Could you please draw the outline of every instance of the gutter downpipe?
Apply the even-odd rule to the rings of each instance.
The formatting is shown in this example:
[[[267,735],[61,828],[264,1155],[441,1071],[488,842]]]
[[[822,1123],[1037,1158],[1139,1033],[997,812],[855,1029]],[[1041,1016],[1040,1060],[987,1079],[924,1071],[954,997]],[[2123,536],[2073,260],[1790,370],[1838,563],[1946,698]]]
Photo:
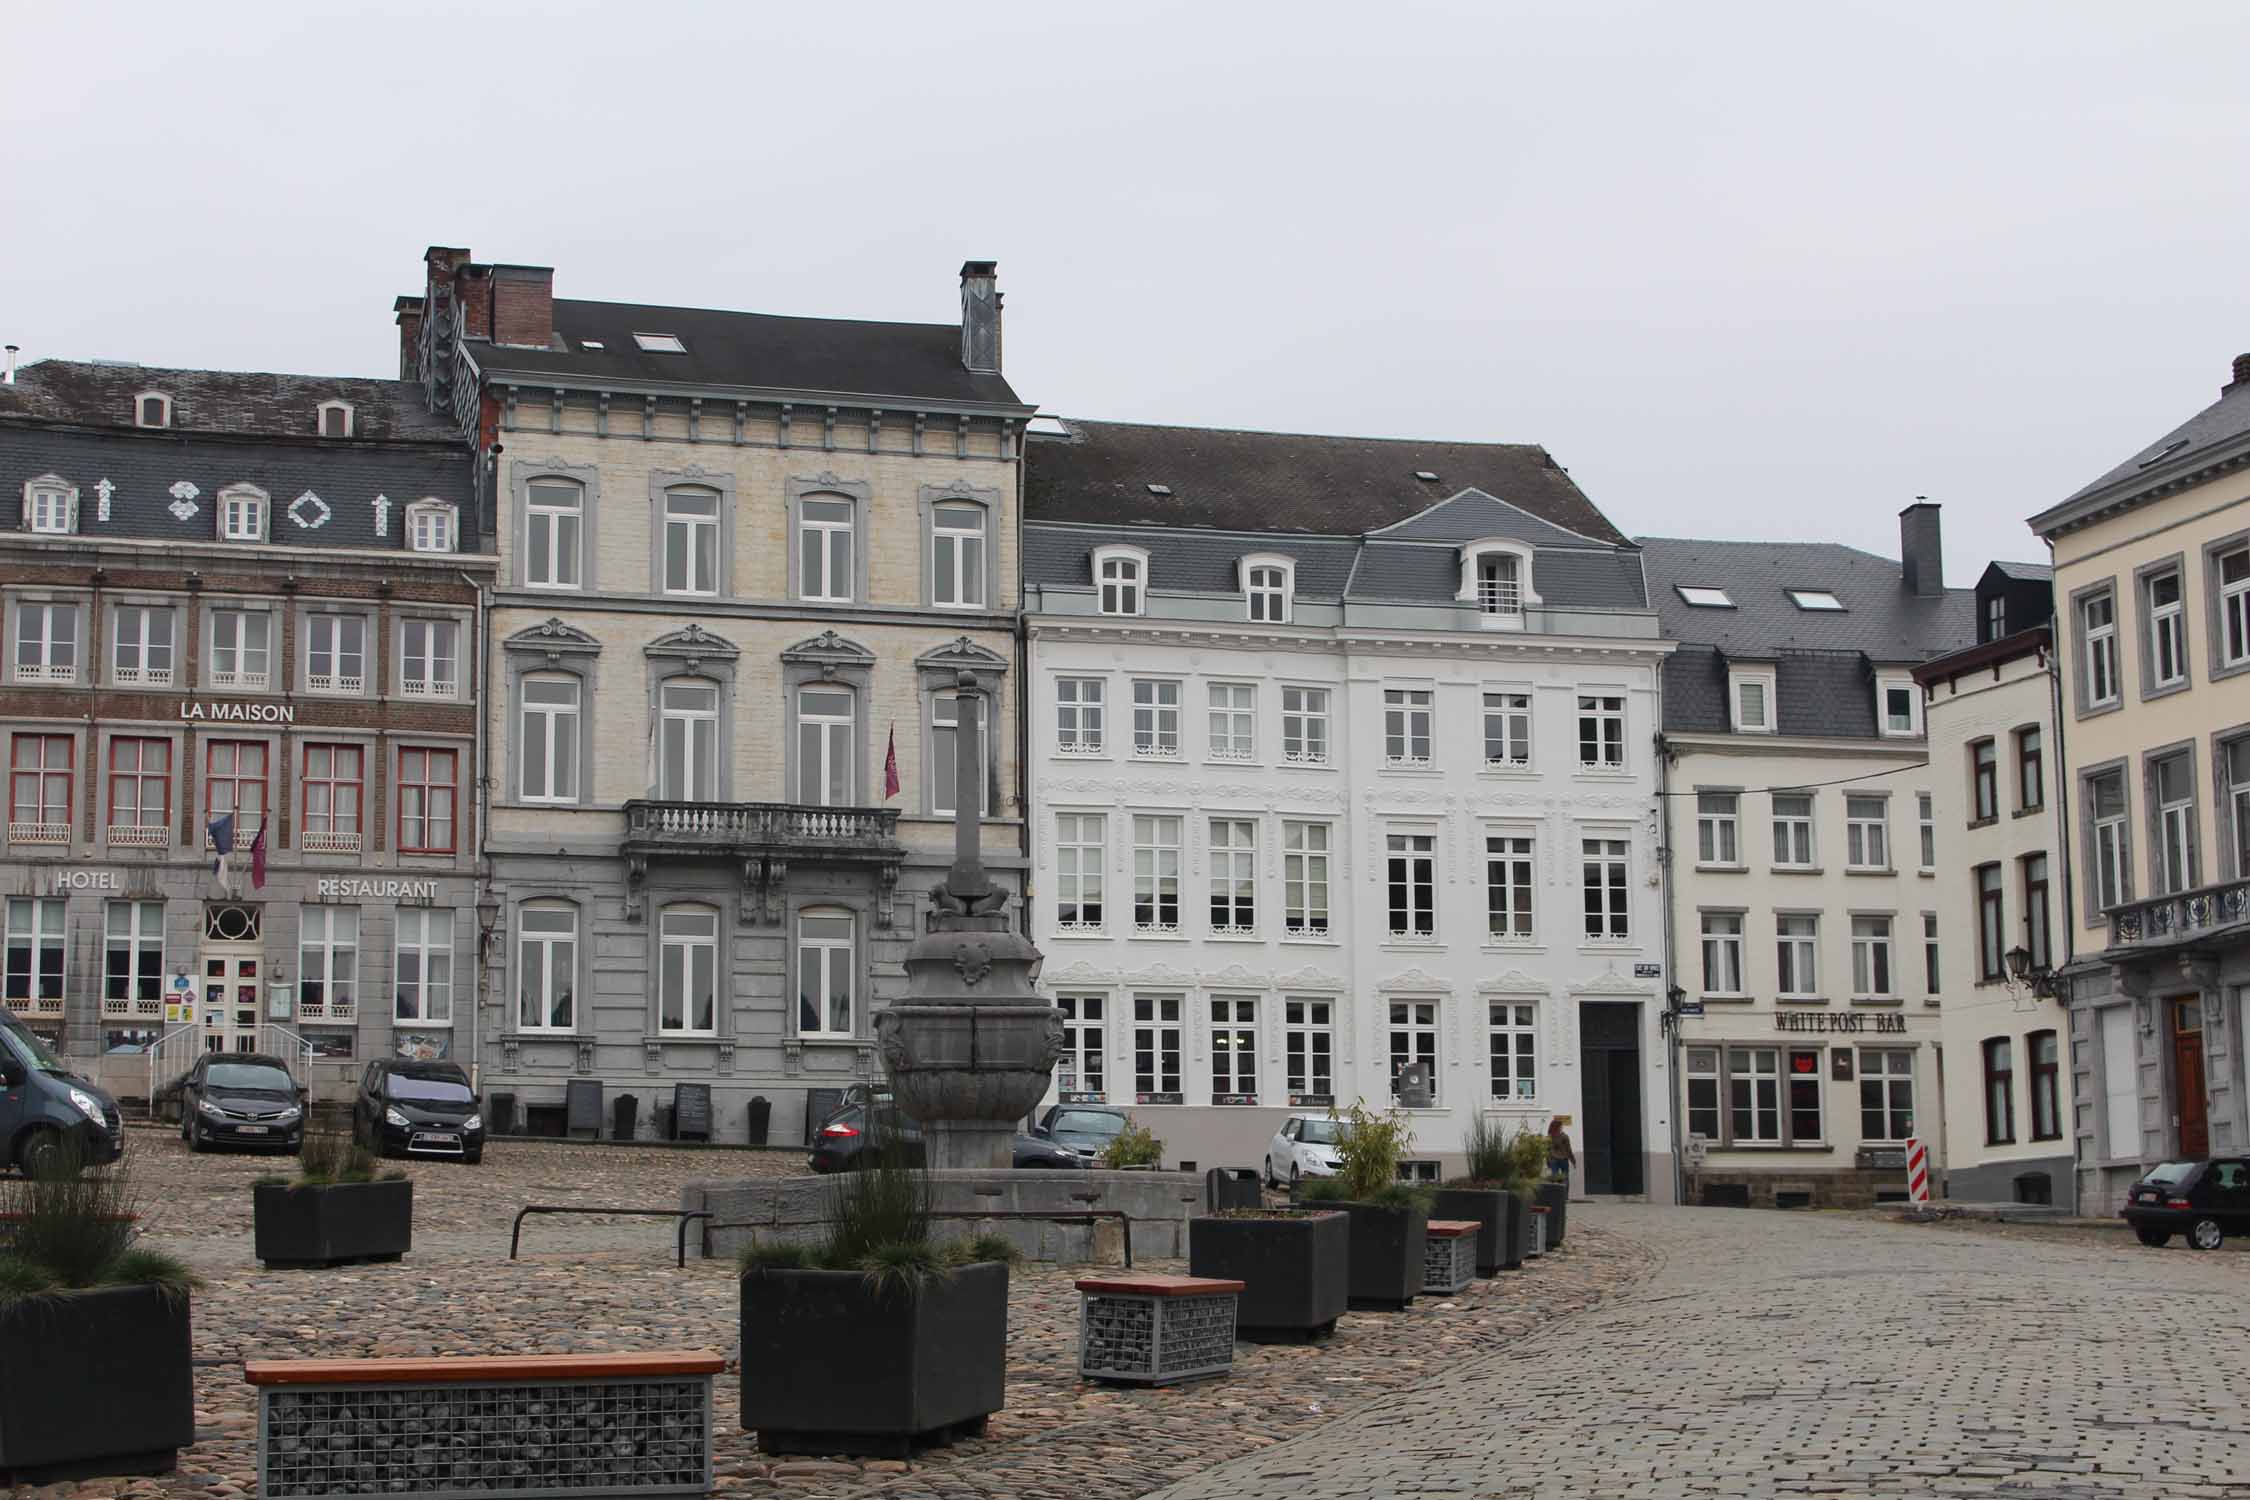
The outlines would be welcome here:
[[[486,770],[487,701],[490,691],[491,651],[488,628],[488,587],[463,570],[459,575],[476,590],[475,625],[479,647],[479,676],[473,744],[475,837],[477,877],[475,883],[479,897],[490,890],[490,865],[486,849],[488,813],[488,780]],[[481,1037],[485,1025],[491,940],[480,926],[477,933],[475,1018],[470,1033],[471,1050],[469,1068],[472,1093],[481,1087]]]
[[[1672,814],[1668,776],[1673,754],[1661,729],[1656,736],[1657,801],[1660,819],[1658,861],[1662,884],[1660,901],[1664,975],[1660,997],[1660,1026],[1665,1045],[1665,1077],[1674,1192],[1673,1206],[1685,1204],[1684,1142],[1678,1074],[1680,1042],[1680,1018],[1673,1010],[1670,995],[1676,983]],[[1657,690],[1657,718],[1662,724],[1662,682],[1659,668]]]

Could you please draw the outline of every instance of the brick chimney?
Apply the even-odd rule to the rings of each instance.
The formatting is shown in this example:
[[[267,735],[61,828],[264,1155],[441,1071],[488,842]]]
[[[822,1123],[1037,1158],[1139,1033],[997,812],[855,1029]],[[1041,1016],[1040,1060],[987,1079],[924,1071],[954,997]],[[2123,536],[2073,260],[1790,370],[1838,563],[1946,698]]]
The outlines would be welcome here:
[[[424,317],[424,298],[400,295],[394,302],[394,311],[399,332],[399,380],[416,381],[420,378],[419,357],[419,343]]]
[[[552,267],[502,264],[492,267],[493,314],[491,336],[496,344],[548,348],[553,341],[553,272]]]
[[[2250,353],[2236,355],[2231,366],[2231,378],[2229,383],[2221,387],[2221,393],[2225,394],[2250,385]]]
[[[962,359],[965,367],[973,372],[1000,373],[1002,366],[1002,296],[996,286],[996,261],[967,261],[961,269],[962,315],[961,323]]]
[[[1944,592],[1940,505],[1925,501],[1917,501],[1899,512],[1903,587],[1917,595],[1934,596]]]

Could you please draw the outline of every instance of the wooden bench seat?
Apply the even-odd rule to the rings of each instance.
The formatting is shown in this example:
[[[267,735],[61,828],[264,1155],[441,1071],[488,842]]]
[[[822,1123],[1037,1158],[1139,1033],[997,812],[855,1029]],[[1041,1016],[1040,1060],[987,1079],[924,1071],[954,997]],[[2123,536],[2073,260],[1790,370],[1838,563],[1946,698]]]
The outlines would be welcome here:
[[[725,1357],[710,1351],[489,1356],[392,1357],[290,1360],[249,1360],[244,1363],[245,1379],[254,1386],[492,1383],[532,1381],[607,1381],[653,1377],[715,1374],[725,1369]]]
[[[1129,1273],[1088,1276],[1075,1282],[1081,1294],[1080,1375],[1086,1379],[1152,1385],[1223,1373],[1231,1368],[1238,1301],[1247,1284],[1241,1280],[1161,1273]]]

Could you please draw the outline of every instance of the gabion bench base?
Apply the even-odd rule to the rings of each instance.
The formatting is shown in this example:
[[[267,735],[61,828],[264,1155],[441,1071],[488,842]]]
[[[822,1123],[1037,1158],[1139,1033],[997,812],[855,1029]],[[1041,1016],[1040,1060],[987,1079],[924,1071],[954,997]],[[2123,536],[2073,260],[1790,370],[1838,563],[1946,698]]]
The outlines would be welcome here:
[[[989,1418],[982,1416],[910,1434],[826,1430],[812,1431],[758,1429],[758,1451],[773,1456],[842,1456],[887,1459],[909,1459],[927,1449],[986,1436]]]
[[[1083,1278],[1075,1284],[1082,1295],[1080,1375],[1088,1380],[1160,1386],[1231,1370],[1238,1300],[1245,1284],[1237,1280],[1156,1274]]]
[[[1452,1295],[1466,1289],[1476,1278],[1476,1237],[1479,1226],[1475,1221],[1431,1220],[1428,1226],[1423,1272],[1422,1290],[1425,1294]]]
[[[260,1390],[258,1468],[261,1500],[314,1500],[371,1493],[412,1496],[422,1500],[491,1500],[496,1497],[701,1495],[713,1488],[711,1379],[725,1364],[720,1355],[694,1354],[247,1362],[244,1374]]]

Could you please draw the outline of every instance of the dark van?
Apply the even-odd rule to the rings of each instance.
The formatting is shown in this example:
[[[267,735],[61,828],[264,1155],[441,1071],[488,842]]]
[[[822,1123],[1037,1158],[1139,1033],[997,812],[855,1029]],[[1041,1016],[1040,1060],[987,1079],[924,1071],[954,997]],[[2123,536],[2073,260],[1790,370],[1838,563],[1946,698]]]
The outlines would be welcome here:
[[[122,1121],[115,1100],[99,1086],[72,1073],[60,1057],[10,1011],[0,1007],[0,1164],[11,1164],[28,1173],[69,1159],[68,1152],[74,1143],[83,1162],[104,1163],[118,1159],[123,1153]]]

